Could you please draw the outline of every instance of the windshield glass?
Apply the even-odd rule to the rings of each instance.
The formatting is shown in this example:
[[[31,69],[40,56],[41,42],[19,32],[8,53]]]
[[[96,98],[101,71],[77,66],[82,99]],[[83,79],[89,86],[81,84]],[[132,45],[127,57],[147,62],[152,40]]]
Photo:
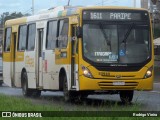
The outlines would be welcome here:
[[[87,23],[83,25],[83,49],[84,57],[89,60],[96,63],[123,63],[127,64],[134,63],[141,63],[147,60],[150,56],[149,52],[150,48],[149,41],[149,26],[144,24],[138,24],[134,23],[126,24],[108,24],[110,25],[101,22],[97,22],[93,23]]]

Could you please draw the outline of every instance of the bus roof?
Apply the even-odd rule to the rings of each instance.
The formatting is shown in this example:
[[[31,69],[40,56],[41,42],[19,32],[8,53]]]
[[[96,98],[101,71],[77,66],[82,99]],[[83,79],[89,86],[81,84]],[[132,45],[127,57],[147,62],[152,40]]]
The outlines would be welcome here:
[[[139,8],[123,7],[107,6],[97,6],[81,7],[75,7],[59,6],[61,7],[57,7],[53,9],[51,9],[42,13],[31,16],[19,18],[15,19],[7,20],[5,24],[5,26],[9,26],[22,24],[30,22],[32,22],[36,21],[49,19],[61,17],[74,15],[79,14],[81,14],[79,13],[83,10],[92,9],[110,9],[125,10],[144,10],[148,11],[145,9]]]

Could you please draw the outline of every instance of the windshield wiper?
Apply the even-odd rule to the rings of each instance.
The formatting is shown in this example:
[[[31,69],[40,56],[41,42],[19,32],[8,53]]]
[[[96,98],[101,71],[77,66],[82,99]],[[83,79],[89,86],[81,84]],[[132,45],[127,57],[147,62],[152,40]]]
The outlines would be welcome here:
[[[127,39],[129,36],[132,30],[135,25],[135,23],[132,23],[129,28],[126,34],[125,35],[124,39],[123,39],[122,43],[125,43],[126,45]]]
[[[106,41],[107,45],[110,46],[110,51],[112,51],[111,44],[111,42],[109,41],[105,31],[103,28],[103,26],[101,22],[99,25],[102,32]]]

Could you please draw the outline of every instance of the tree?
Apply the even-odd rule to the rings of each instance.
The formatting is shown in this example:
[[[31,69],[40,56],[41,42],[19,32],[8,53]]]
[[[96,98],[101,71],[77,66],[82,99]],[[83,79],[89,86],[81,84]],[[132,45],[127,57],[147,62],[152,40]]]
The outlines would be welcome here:
[[[14,12],[10,14],[8,13],[10,12],[4,12],[0,17],[1,25],[3,25],[7,19],[8,20],[18,18],[25,16],[29,16],[31,14],[25,13],[27,14],[23,14],[20,12]]]
[[[156,4],[158,0],[151,0],[154,5],[156,5]]]
[[[17,18],[22,17],[24,15],[20,12],[16,13],[15,11],[14,13],[12,13],[9,15],[5,17],[4,21]]]
[[[1,25],[4,23],[5,19],[5,17],[9,15],[9,12],[4,12],[0,17]]]

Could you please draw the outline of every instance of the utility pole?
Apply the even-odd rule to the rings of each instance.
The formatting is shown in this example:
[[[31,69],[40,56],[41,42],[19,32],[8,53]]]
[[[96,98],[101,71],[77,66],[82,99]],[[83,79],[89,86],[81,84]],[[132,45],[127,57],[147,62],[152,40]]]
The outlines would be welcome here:
[[[70,0],[68,0],[68,7],[70,4]]]
[[[34,15],[34,0],[32,0],[32,15]]]

